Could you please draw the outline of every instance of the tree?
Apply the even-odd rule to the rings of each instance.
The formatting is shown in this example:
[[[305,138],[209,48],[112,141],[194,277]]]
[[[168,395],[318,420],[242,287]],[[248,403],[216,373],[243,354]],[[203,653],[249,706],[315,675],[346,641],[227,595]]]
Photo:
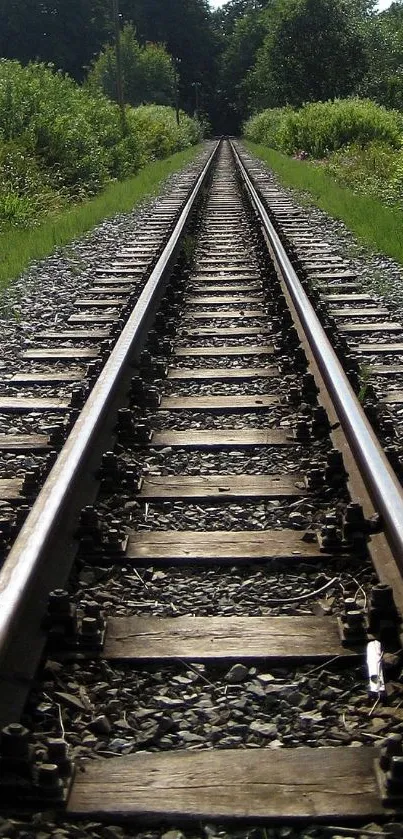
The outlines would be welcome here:
[[[238,22],[247,15],[251,15],[255,12],[259,12],[269,4],[272,0],[230,0],[221,7],[217,9],[213,14],[214,25],[219,32],[223,35],[225,39],[229,38],[232,34]]]
[[[123,97],[125,102],[134,106],[152,103],[165,105],[174,103],[175,91],[175,74],[171,57],[162,45],[150,43],[141,46],[136,39],[136,34],[132,25],[126,23],[121,34],[121,54],[123,81]],[[88,76],[88,84],[101,90],[112,99],[117,100],[116,77],[116,53],[115,46],[107,45],[96,60],[93,67]]]
[[[222,88],[234,108],[241,118],[247,117],[247,103],[243,83],[248,72],[255,64],[257,51],[262,45],[266,32],[266,28],[263,17],[259,12],[253,11],[237,19],[232,33],[227,39],[227,46],[222,56],[222,67],[221,72]]]
[[[268,33],[257,55],[256,65],[248,75],[247,86],[252,107],[257,110],[264,108],[282,106],[288,104],[298,106],[306,102],[347,96],[355,90],[366,69],[366,58],[363,35],[357,25],[358,5],[340,0],[278,0],[264,13]]]
[[[193,111],[195,106],[195,90],[192,86],[195,82],[199,83],[200,100],[202,107],[208,105],[216,86],[218,70],[216,66],[217,44],[216,36],[213,29],[212,14],[207,0],[142,0],[120,0],[120,10],[124,20],[132,23],[136,30],[138,39],[142,44],[151,41],[165,44],[167,50],[175,59],[180,78],[180,104],[189,111]]]
[[[63,69],[78,80],[83,78],[86,69],[111,33],[111,24],[108,0],[40,0],[0,0],[0,54],[6,58],[15,58],[24,63],[36,59],[54,64],[58,69]]]
[[[366,50],[368,57],[368,68],[359,90],[360,95],[369,97],[389,108],[403,109],[403,2],[394,2],[387,10],[370,19],[366,32]]]

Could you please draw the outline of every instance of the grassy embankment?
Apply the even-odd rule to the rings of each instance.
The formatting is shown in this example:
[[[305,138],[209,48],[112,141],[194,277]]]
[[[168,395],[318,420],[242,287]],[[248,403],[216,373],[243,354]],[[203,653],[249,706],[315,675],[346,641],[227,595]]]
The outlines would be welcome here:
[[[201,149],[201,145],[196,145],[162,160],[155,161],[145,166],[139,173],[124,181],[111,183],[96,197],[62,211],[59,215],[44,219],[40,225],[29,230],[16,228],[11,226],[2,229],[0,236],[0,288],[4,288],[34,260],[41,259],[54,252],[56,248],[64,245],[88,231],[104,219],[117,213],[131,211],[142,199],[157,193],[160,189],[162,181],[191,161]]]
[[[340,186],[315,164],[294,159],[268,147],[247,141],[246,145],[250,151],[265,162],[278,176],[281,183],[304,193],[304,200],[316,205],[333,217],[342,220],[355,235],[373,249],[388,255],[403,264],[403,211],[396,207],[389,207],[372,197],[357,194],[347,188]]]

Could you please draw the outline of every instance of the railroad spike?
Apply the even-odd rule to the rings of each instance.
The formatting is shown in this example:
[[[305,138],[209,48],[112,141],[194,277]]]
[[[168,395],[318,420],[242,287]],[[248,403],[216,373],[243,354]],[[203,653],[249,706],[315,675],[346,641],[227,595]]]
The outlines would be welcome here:
[[[364,515],[362,507],[358,502],[350,502],[347,506],[343,518],[342,530],[343,534],[343,541],[346,546],[355,550],[365,549],[368,541],[369,524]]]
[[[55,764],[58,768],[60,776],[64,778],[71,776],[73,768],[72,760],[69,756],[68,745],[65,739],[61,737],[51,737],[46,740],[47,758],[47,763]]]
[[[77,636],[78,626],[77,610],[75,605],[72,603],[68,592],[63,589],[56,589],[49,593],[48,608],[43,624],[48,634],[48,645],[52,648],[61,649],[65,649],[75,645]]]
[[[343,457],[340,451],[333,449],[327,454],[327,464],[325,468],[325,480],[331,487],[338,488],[345,487],[348,476],[344,466]]]
[[[297,417],[295,425],[295,436],[298,441],[306,441],[310,439],[311,434],[310,421],[308,416],[302,414]]]

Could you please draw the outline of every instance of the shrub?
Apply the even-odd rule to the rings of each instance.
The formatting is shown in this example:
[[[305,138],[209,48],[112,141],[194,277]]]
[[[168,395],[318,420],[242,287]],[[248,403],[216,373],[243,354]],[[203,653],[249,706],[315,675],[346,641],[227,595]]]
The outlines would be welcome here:
[[[75,195],[92,194],[99,190],[110,177],[118,177],[120,173],[114,149],[121,141],[119,108],[100,95],[92,96],[67,77],[42,64],[33,64],[23,67],[16,62],[2,60],[0,64],[0,137],[9,141],[18,138],[32,155],[64,185]],[[134,173],[139,162],[139,154],[132,149],[130,171]]]
[[[73,80],[43,64],[31,64],[23,68],[17,61],[0,60],[0,192],[8,198],[3,203],[2,216],[25,221],[30,212],[30,205],[24,201],[29,196],[32,200],[32,218],[37,210],[35,192],[44,199],[48,198],[51,207],[69,199],[80,199],[97,193],[110,179],[124,179],[137,172],[139,166],[155,158],[162,158],[196,143],[201,138],[201,128],[198,122],[182,114],[180,124],[176,125],[175,111],[171,107],[153,106],[136,109],[126,107],[127,131],[123,136],[119,107],[100,92],[79,87]]]
[[[381,199],[384,203],[403,206],[403,153],[382,142],[374,141],[364,148],[354,145],[350,145],[332,154],[324,163],[325,168],[340,185],[349,187],[358,193]]]
[[[180,122],[178,126],[174,109],[165,106],[151,105],[128,110],[128,120],[130,128],[141,139],[142,151],[141,161],[143,165],[152,160],[166,157],[177,151],[181,151],[198,142],[202,135],[201,127],[197,121],[180,112]]]
[[[65,190],[61,189],[48,172],[41,168],[36,160],[21,143],[9,141],[0,145],[0,225],[7,222],[15,226],[31,226],[38,223],[44,213],[60,209],[67,204],[67,195]]]
[[[286,116],[293,111],[288,107],[278,108],[267,109],[251,117],[244,125],[244,133],[247,139],[257,143],[261,143],[273,148],[279,148],[278,143],[278,136],[279,130]]]
[[[287,153],[292,154],[302,149],[317,158],[325,156],[331,152],[352,143],[362,147],[375,140],[385,142],[396,148],[400,146],[403,123],[403,116],[396,111],[390,111],[370,100],[352,99],[309,103],[296,112],[291,112],[281,121],[277,135],[277,139],[280,149]]]

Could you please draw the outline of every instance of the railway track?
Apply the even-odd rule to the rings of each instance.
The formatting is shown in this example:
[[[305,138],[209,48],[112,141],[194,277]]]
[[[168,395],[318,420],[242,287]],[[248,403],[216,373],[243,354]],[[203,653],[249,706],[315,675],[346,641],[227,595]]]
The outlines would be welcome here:
[[[135,242],[122,251],[112,266],[100,267],[93,287],[77,304],[69,326],[40,336],[49,343],[24,354],[36,367],[5,380],[1,411],[61,412],[70,433],[6,559],[0,577],[1,764],[0,794],[6,808],[57,808],[61,819],[179,823],[185,820],[274,824],[398,820],[402,807],[403,756],[400,708],[403,490],[353,392],[362,386],[362,369],[343,337],[367,335],[370,351],[360,337],[357,354],[371,355],[376,382],[403,369],[395,360],[403,345],[371,341],[371,336],[403,332],[368,295],[326,244],[313,241],[300,212],[243,151],[225,141],[213,149],[193,187],[187,179],[182,195],[168,199]],[[368,387],[367,409],[398,469],[399,465],[392,417],[374,403],[376,392]],[[33,438],[22,429],[1,440],[2,451],[47,451],[63,429]],[[36,480],[32,476],[4,480],[3,495],[20,507]],[[55,385],[70,386],[84,379],[89,385],[69,398],[54,394]],[[154,233],[171,235],[163,252],[155,253]],[[35,693],[23,707],[41,656],[42,666]],[[324,318],[324,330],[315,315],[309,296]],[[151,269],[143,290],[135,280]],[[88,371],[75,367],[80,357],[91,364]],[[20,396],[27,383],[38,395]],[[386,354],[387,365],[378,364],[376,353]],[[344,375],[338,356],[347,364],[349,379]],[[326,335],[336,338],[336,356]],[[293,246],[288,257],[280,240]]]

